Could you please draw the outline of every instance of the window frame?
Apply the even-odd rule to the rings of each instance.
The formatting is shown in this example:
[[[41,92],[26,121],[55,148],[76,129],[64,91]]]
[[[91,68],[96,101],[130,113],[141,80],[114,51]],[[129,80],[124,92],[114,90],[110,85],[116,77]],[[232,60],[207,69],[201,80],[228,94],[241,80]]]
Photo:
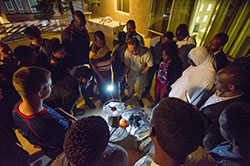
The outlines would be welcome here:
[[[5,7],[9,15],[10,14],[16,14],[17,12],[13,3],[12,0],[3,0]],[[9,8],[8,4],[7,4],[9,1],[9,5],[13,8]]]
[[[25,11],[22,1],[23,0],[18,0],[14,0],[16,6],[18,10],[18,12],[22,14],[26,12]],[[20,2],[18,3],[17,1],[18,1]]]
[[[37,13],[38,12],[36,8],[32,6],[39,4],[38,3],[37,0],[27,0],[28,3],[31,11],[31,13]],[[33,2],[34,5],[32,5]],[[31,3],[31,1],[32,1],[32,2]]]
[[[117,0],[115,0],[115,11],[118,13],[125,14],[123,15],[128,15],[129,17],[130,13],[130,0],[128,0],[129,2],[129,11],[127,12],[121,10],[123,9],[123,5],[124,0],[119,0],[120,1],[121,3],[121,7],[122,9],[120,10],[117,9],[117,2],[118,0]]]

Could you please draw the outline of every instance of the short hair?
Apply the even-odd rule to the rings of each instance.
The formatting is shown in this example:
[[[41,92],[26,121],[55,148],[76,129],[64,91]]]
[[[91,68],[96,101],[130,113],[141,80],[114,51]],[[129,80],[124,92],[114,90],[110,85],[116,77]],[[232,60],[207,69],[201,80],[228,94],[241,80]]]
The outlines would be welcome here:
[[[168,38],[166,39],[172,40],[174,36],[173,32],[169,31],[168,31],[163,35],[166,37]]]
[[[188,30],[188,26],[185,24],[181,24],[177,27],[176,32],[179,31],[180,31],[180,35],[185,37],[186,36],[190,35],[189,34]]]
[[[21,46],[16,47],[14,51],[14,56],[20,61],[26,60],[26,59],[31,57],[33,55],[34,49],[30,47],[23,45],[19,45]]]
[[[105,36],[103,32],[99,30],[100,31],[96,31],[94,34],[94,39],[95,41],[97,37],[98,38],[102,41],[105,41]]]
[[[219,70],[217,74],[226,74],[228,75],[227,80],[229,83],[234,85],[236,90],[238,90],[243,91],[245,82],[244,75],[242,75],[242,74],[239,67],[235,65],[229,65],[225,67],[220,70]]]
[[[24,31],[24,34],[30,39],[37,39],[41,36],[41,32],[37,27],[32,25],[32,26],[27,27]]]
[[[83,21],[84,25],[86,25],[86,20],[85,16],[82,11],[78,10],[76,11],[75,11],[73,15],[75,17],[73,18],[74,20],[76,16],[79,20]]]
[[[224,115],[227,119],[225,123],[221,126],[226,133],[227,137],[229,137],[225,139],[234,139],[239,147],[239,149],[242,155],[247,156],[249,160],[250,154],[250,141],[249,143],[250,137],[250,105],[246,103],[242,103],[240,102],[238,103],[233,103],[227,107],[226,108],[221,114],[221,116]]]
[[[64,150],[66,158],[75,165],[77,166],[88,165],[94,165],[97,163],[108,144],[109,138],[109,130],[108,126],[106,122],[102,117],[98,116],[90,116],[81,119],[72,124],[68,130],[65,136],[64,146]]]
[[[46,41],[45,44],[45,48],[47,53],[50,54],[51,54],[60,50],[63,46],[60,42],[61,41],[57,38],[53,38],[51,39]]]
[[[43,84],[47,83],[49,78],[50,78],[51,74],[48,70],[40,67],[35,66],[31,66],[29,67],[23,67],[19,69],[14,73],[13,78],[13,84],[15,88],[21,97],[25,97],[26,98],[31,96],[29,95],[32,95],[36,93],[41,89]]]
[[[79,66],[79,68],[78,66],[73,74],[74,77],[77,78],[84,78],[89,79],[93,74],[92,70],[86,66]]]
[[[124,31],[120,31],[118,34],[118,40],[121,41],[126,41],[126,33]]]
[[[213,37],[218,38],[222,41],[220,41],[220,45],[224,46],[228,41],[229,38],[227,34],[223,33],[219,33],[217,34]]]
[[[129,45],[135,45],[136,47],[139,46],[139,41],[136,37],[132,36],[133,37],[128,38],[127,43]]]
[[[243,79],[242,84],[243,82],[243,90],[244,94],[243,94],[246,99],[250,102],[250,76],[249,78],[250,72],[250,57],[242,57],[234,59],[234,61],[230,64],[236,67],[234,68],[237,68],[238,74],[240,74],[241,75]]]
[[[179,54],[178,45],[175,43],[177,42],[172,41],[174,42],[169,42],[165,43],[162,47],[162,51],[166,51],[166,52],[168,56],[171,60],[174,59],[178,58],[178,52]]]
[[[131,19],[132,20],[128,20],[126,24],[128,24],[132,25],[134,29],[136,28],[135,21]]]
[[[151,122],[154,125],[156,138],[161,148],[173,159],[181,164],[185,161],[186,156],[197,149],[197,148],[201,143],[205,133],[205,126],[202,118],[198,112],[192,106],[192,105],[185,102],[179,99],[175,98],[164,98],[154,107]]]

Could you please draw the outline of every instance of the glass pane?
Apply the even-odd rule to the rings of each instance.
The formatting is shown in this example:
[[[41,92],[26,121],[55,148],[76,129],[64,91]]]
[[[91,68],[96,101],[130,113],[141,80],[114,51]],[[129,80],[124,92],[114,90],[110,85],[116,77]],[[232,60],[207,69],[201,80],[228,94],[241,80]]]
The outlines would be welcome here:
[[[150,22],[149,29],[151,29],[155,31],[164,33],[166,31],[170,16],[171,9],[173,0],[153,0],[152,5],[150,16]]]
[[[129,0],[123,0],[123,11],[129,13]]]
[[[21,0],[15,0],[16,5],[20,13],[24,13],[25,12],[22,4]]]
[[[117,10],[121,11],[121,0],[116,0],[117,4],[116,2],[117,6]]]

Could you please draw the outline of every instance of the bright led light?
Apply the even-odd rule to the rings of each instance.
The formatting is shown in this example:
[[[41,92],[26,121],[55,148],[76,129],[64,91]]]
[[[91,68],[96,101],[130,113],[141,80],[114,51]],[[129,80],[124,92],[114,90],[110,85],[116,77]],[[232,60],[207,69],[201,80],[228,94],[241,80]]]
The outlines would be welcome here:
[[[114,87],[111,85],[110,84],[107,88],[108,91],[110,92],[114,90]]]

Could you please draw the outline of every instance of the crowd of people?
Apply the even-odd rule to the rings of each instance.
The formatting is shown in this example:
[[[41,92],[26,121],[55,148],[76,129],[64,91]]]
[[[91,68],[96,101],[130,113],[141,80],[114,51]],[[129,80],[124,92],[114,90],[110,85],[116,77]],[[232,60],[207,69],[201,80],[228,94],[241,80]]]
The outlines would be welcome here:
[[[120,146],[109,143],[109,128],[106,121],[101,116],[90,116],[77,120],[75,116],[84,114],[84,110],[76,107],[76,102],[82,94],[87,106],[92,109],[96,108],[90,97],[100,99],[103,104],[112,97],[105,91],[108,85],[113,84],[115,88],[114,97],[120,99],[124,102],[136,94],[140,106],[144,107],[143,99],[153,87],[155,95],[150,123],[150,136],[154,145],[147,155],[136,162],[134,166],[148,166],[152,165],[171,166],[207,166],[211,165],[226,166],[244,166],[250,164],[250,56],[237,58],[230,62],[222,49],[230,38],[224,33],[217,33],[207,46],[196,46],[195,39],[189,35],[187,24],[179,24],[175,34],[169,31],[150,40],[150,49],[144,45],[144,39],[136,30],[136,23],[132,20],[126,21],[127,32],[118,32],[118,40],[113,40],[113,49],[108,48],[103,31],[95,31],[92,46],[86,27],[86,20],[84,14],[80,11],[75,11],[72,22],[61,34],[61,42],[58,38],[48,39],[42,38],[40,30],[35,26],[27,27],[24,32],[25,36],[31,41],[29,46],[20,45],[13,51],[4,43],[0,41],[0,142],[0,165],[12,166],[16,165],[25,166],[30,165],[29,155],[21,146],[14,132],[15,128],[32,144],[41,148],[43,153],[54,161],[51,165],[58,166],[127,166],[129,162],[128,154],[125,149]],[[99,93],[94,92],[94,85],[97,85]],[[155,85],[151,84],[155,77]]]

